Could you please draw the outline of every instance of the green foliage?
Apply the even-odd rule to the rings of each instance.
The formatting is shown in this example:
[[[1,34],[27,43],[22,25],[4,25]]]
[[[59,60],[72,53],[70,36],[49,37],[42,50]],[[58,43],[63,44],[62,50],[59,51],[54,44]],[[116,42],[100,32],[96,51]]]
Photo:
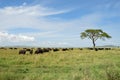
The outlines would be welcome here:
[[[95,50],[95,41],[99,39],[105,40],[105,38],[113,38],[105,32],[104,32],[100,29],[89,29],[85,30],[85,31],[81,33],[80,37],[83,39],[87,38],[91,40],[93,43],[93,47]]]
[[[85,31],[81,33],[81,37],[82,39],[87,38],[91,39],[92,41],[94,38],[95,42],[97,39],[101,39],[110,38],[112,37],[110,36],[105,32],[104,32],[100,29],[89,29],[85,30]]]

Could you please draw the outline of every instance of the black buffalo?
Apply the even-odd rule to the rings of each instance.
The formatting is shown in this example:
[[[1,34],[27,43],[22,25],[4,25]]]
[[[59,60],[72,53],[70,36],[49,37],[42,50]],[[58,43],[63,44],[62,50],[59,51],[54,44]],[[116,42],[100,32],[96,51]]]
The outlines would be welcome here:
[[[19,54],[25,54],[26,52],[26,50],[22,49],[24,50],[19,50]]]
[[[63,48],[62,51],[67,51],[68,49],[67,48]]]
[[[32,49],[29,51],[31,55],[32,53],[33,55],[33,50]]]
[[[81,50],[83,50],[83,48],[78,48]]]
[[[48,48],[43,48],[43,50],[42,48],[43,52],[49,52],[51,50]]]
[[[35,54],[42,54],[44,51],[40,48],[38,48],[35,52]]]
[[[21,49],[23,50],[19,50],[19,54],[26,54],[27,50],[25,49]],[[33,54],[33,50],[31,48],[28,52],[31,54]]]
[[[31,51],[31,49],[27,48],[26,47],[26,51]]]
[[[55,52],[60,50],[58,48],[54,48],[53,51]]]
[[[13,48],[16,49],[18,48]]]
[[[12,47],[8,48],[12,50],[13,48]]]

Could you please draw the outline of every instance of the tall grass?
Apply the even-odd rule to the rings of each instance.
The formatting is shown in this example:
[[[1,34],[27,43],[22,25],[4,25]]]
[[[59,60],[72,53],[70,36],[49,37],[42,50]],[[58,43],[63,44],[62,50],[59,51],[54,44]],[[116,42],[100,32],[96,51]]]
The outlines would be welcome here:
[[[0,50],[0,80],[120,80],[120,51],[118,50],[110,50],[104,51],[106,50],[101,51],[99,51],[81,50],[77,49],[66,51],[51,52],[37,55],[33,54],[33,55],[28,54],[24,55],[20,55],[18,54],[18,50],[12,50],[9,49],[5,50]]]

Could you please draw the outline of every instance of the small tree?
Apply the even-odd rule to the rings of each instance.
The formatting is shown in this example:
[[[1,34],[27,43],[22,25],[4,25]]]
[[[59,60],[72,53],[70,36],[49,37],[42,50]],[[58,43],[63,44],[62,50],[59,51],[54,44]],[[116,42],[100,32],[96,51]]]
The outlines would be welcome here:
[[[104,32],[100,29],[89,29],[85,30],[84,32],[82,32],[80,37],[83,39],[87,38],[91,40],[92,40],[93,46],[94,51],[95,49],[96,44],[95,46],[95,44],[96,40],[100,39],[105,40],[105,38],[111,38],[110,34],[109,36],[106,32]]]

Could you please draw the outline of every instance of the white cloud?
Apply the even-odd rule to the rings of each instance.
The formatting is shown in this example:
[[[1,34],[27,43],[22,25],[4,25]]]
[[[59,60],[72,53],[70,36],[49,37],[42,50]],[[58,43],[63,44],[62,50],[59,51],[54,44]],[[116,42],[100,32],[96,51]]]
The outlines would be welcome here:
[[[61,20],[53,20],[45,17],[45,16],[49,16],[51,15],[67,13],[68,12],[72,10],[56,10],[49,8],[43,7],[39,5],[31,6],[27,6],[21,5],[23,6],[13,7],[12,6],[1,8],[0,11],[0,29],[3,30],[9,29],[11,28],[22,27],[35,28],[43,30],[55,30],[59,31],[67,28],[71,28],[70,29],[74,27],[77,30],[81,28],[88,27],[92,26],[92,27],[96,26],[96,23],[101,19],[101,15],[97,13],[89,14],[81,17],[81,18],[73,20],[64,21],[63,19]]]
[[[54,38],[62,36],[62,35],[57,33],[57,31],[49,31],[45,32],[37,32],[25,33],[22,35],[27,35],[36,37],[36,38],[40,37],[38,38]]]
[[[43,7],[39,5],[32,6],[28,6],[22,5],[23,6],[13,7],[11,6],[2,8],[1,10],[0,8],[0,13],[1,13],[5,15],[20,15],[33,16],[47,16],[52,15],[65,13],[69,11],[70,10],[62,10],[56,11],[56,10],[45,7]]]
[[[5,42],[5,41],[10,42],[28,42],[36,40],[35,39],[34,37],[33,37],[22,35],[19,34],[19,35],[10,34],[6,32],[0,32],[0,41]]]
[[[65,13],[71,11],[69,10],[56,10],[49,8],[43,7],[39,5],[31,6],[25,6],[21,5],[23,6],[14,7],[10,6],[6,7],[0,9],[0,28],[1,30],[5,30],[10,28],[23,27],[27,27],[31,28],[29,27],[34,28],[43,29],[47,30],[45,29],[57,29],[59,27],[63,26],[64,23],[60,22],[54,20],[52,21],[46,18],[45,17],[45,16],[49,16],[52,15]]]

